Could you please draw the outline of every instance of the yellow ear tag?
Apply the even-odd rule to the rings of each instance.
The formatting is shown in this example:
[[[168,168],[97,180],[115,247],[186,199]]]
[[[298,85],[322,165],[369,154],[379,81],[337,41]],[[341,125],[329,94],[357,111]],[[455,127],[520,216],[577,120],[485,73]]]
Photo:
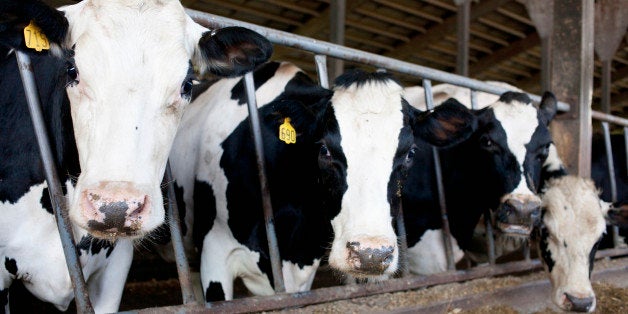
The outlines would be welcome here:
[[[24,27],[24,33],[25,43],[27,47],[39,51],[46,50],[50,49],[50,45],[48,40],[46,36],[36,24],[31,20],[28,26]]]
[[[294,128],[290,123],[291,119],[289,118],[284,118],[284,123],[280,125],[279,130],[279,139],[287,144],[294,143],[296,143],[296,132]]]

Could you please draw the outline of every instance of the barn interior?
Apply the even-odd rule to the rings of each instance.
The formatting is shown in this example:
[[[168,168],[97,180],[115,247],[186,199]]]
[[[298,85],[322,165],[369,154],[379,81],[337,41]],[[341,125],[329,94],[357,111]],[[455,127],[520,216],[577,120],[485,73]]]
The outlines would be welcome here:
[[[478,80],[506,82],[534,94],[543,93],[544,44],[546,37],[539,32],[538,22],[533,20],[523,0],[469,0],[469,30],[467,62],[466,67],[459,64],[459,36],[458,29],[461,7],[451,0],[350,0],[346,1],[322,0],[182,0],[183,5],[189,8],[324,41],[334,42],[349,47],[452,73],[462,74]],[[621,25],[623,31],[616,49],[598,48],[597,44],[602,30],[595,30],[595,48],[593,68],[593,84],[591,109],[628,119],[628,37],[625,32],[628,20]],[[140,244],[137,248],[142,258],[135,263],[121,311],[147,307],[147,303],[133,299],[134,291],[138,295],[151,294],[158,297],[152,300],[150,306],[181,304],[181,298],[171,296],[179,292],[175,265],[164,265]],[[316,78],[314,56],[309,52],[277,45],[272,60],[291,61]],[[396,72],[398,78],[407,86],[422,85],[422,79]],[[66,0],[46,0],[50,5],[58,6],[77,2]],[[345,61],[344,68],[359,67],[376,70],[363,64]],[[50,307],[38,305],[42,307],[23,309],[29,311],[55,312]],[[625,2],[615,13],[628,17],[628,6]],[[603,105],[605,88],[609,90],[609,106]],[[344,17],[338,15],[338,1],[344,4]],[[330,75],[333,80],[334,70],[330,64]],[[312,311],[333,311],[328,309],[313,309]],[[339,39],[338,27],[344,28]],[[608,82],[606,88],[603,83],[605,75]]]

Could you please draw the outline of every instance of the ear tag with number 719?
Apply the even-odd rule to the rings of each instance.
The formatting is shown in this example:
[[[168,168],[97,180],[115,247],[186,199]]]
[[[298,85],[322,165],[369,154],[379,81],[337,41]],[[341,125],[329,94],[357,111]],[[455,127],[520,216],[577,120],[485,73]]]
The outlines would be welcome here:
[[[284,119],[284,123],[280,125],[279,130],[279,139],[287,144],[296,143],[296,132],[294,128],[290,123],[291,119],[287,117],[285,118]]]
[[[29,24],[24,29],[24,33],[25,43],[27,47],[39,51],[46,50],[50,49],[50,45],[48,40],[46,36],[36,24],[31,20]]]

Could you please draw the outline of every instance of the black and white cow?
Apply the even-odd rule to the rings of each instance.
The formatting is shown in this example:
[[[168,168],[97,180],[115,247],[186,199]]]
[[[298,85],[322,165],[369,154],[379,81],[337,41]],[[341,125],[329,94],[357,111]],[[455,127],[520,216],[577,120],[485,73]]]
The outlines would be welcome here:
[[[35,296],[65,311],[74,296],[51,206],[42,167],[13,49],[23,50],[31,55],[45,118],[59,174],[67,191],[69,212],[92,302],[96,312],[117,312],[132,257],[132,239],[143,235],[165,221],[160,185],[168,155],[183,111],[189,102],[193,75],[192,64],[224,76],[240,75],[266,60],[272,52],[271,44],[258,34],[241,28],[224,29],[213,32],[193,22],[178,1],[85,1],[55,10],[36,0],[0,2],[0,161],[0,258],[4,263],[0,277],[0,295],[5,296],[12,280],[20,280]],[[47,35],[55,54],[39,53],[24,47],[24,26],[33,19]]]
[[[620,224],[626,227],[625,216],[616,214],[618,210],[609,208],[611,204],[601,200],[599,191],[592,180],[570,175],[558,178],[550,179],[542,197],[542,222],[539,228],[533,234],[537,241],[539,254],[546,270],[549,274],[552,290],[551,299],[556,305],[565,310],[585,312],[594,312],[596,305],[596,299],[590,280],[594,264],[594,258],[599,244],[606,230],[607,221],[612,224]]]
[[[538,195],[542,184],[547,178],[564,174],[564,169],[553,145],[548,126],[556,111],[556,100],[551,93],[545,93],[539,106],[534,106],[526,93],[508,92],[495,97],[493,103],[479,102],[481,109],[472,111],[478,120],[478,127],[468,140],[451,147],[440,150],[445,198],[454,249],[455,261],[460,260],[464,255],[463,251],[470,249],[475,228],[485,210],[492,209],[496,214],[497,223],[505,233],[519,233],[518,237],[524,238],[528,236],[540,214],[541,201]],[[445,271],[446,267],[441,218],[431,146],[418,138],[415,159],[423,161],[411,167],[403,193],[403,205],[408,243],[408,254],[409,270],[419,274],[429,274]],[[452,97],[443,104],[458,103]],[[470,99],[462,99],[468,105]]]
[[[338,78],[333,91],[321,88],[293,64],[270,62],[255,72],[256,93],[262,127],[266,163],[286,290],[291,292],[308,290],[326,250],[330,249],[328,260],[331,267],[343,273],[358,277],[377,277],[392,274],[397,270],[398,251],[396,234],[392,225],[406,171],[416,159],[413,143],[416,137],[440,146],[463,140],[475,128],[475,119],[464,106],[453,104],[444,105],[429,114],[410,107],[402,97],[402,87],[388,74],[351,71]],[[256,295],[274,294],[273,289],[253,144],[248,123],[243,79],[223,79],[212,85],[191,104],[184,116],[170,157],[176,182],[182,186],[187,213],[194,209],[193,239],[201,252],[201,280],[207,301],[233,298],[233,279],[240,277],[248,289]],[[296,143],[286,144],[278,139],[279,129],[288,118],[296,133]]]

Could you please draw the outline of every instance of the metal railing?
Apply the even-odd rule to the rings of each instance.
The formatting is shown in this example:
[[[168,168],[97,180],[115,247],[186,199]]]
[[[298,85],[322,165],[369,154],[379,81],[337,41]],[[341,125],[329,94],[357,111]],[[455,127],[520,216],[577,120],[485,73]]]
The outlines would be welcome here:
[[[407,270],[401,278],[375,284],[354,285],[343,287],[320,288],[309,292],[289,294],[282,293],[269,297],[257,297],[205,304],[196,303],[193,292],[190,271],[183,247],[181,236],[172,177],[168,166],[164,178],[168,185],[168,217],[184,303],[183,309],[210,309],[219,311],[240,309],[245,311],[256,310],[267,310],[395,291],[411,289],[444,283],[537,269],[541,263],[528,260],[496,265],[491,224],[487,217],[487,226],[490,266],[473,268],[467,271],[454,271],[452,250],[443,189],[439,186],[439,198],[441,206],[449,272],[425,277],[406,276]],[[313,53],[320,84],[324,87],[329,87],[326,65],[326,56],[343,59],[422,78],[426,93],[427,108],[433,108],[433,100],[430,89],[432,80],[470,88],[472,109],[477,107],[476,92],[480,91],[498,95],[509,90],[476,80],[402,61],[322,41],[189,9],[187,13],[197,22],[213,29],[228,26],[242,26],[253,30],[268,38],[272,43],[300,49]],[[58,178],[54,173],[54,162],[47,139],[41,113],[31,111],[42,156],[42,160],[46,168],[46,176],[68,266],[74,287],[78,313],[93,313],[78,257],[71,227],[63,209],[63,200],[55,197],[62,195]],[[245,76],[250,121],[256,146],[256,151],[263,198],[267,235],[276,292],[285,291],[281,274],[281,263],[274,228],[270,196],[266,182],[261,138],[251,74]],[[18,52],[18,62],[24,62],[20,69],[30,69],[22,74],[29,103],[34,108],[39,107],[30,62]],[[628,127],[628,120],[593,111],[592,118],[615,123]],[[616,246],[614,250],[598,252],[598,256],[628,255],[628,249],[621,249]],[[398,215],[396,223],[401,234],[401,255],[405,252],[405,242],[402,217]],[[560,111],[568,111],[570,106],[560,101],[557,106]],[[530,94],[532,100],[539,102],[541,96]],[[611,158],[609,169],[613,167]],[[407,269],[406,265],[401,265],[402,269]],[[404,261],[405,257],[401,256],[399,260]],[[628,134],[624,131],[628,143]],[[437,151],[434,160],[438,160]]]

